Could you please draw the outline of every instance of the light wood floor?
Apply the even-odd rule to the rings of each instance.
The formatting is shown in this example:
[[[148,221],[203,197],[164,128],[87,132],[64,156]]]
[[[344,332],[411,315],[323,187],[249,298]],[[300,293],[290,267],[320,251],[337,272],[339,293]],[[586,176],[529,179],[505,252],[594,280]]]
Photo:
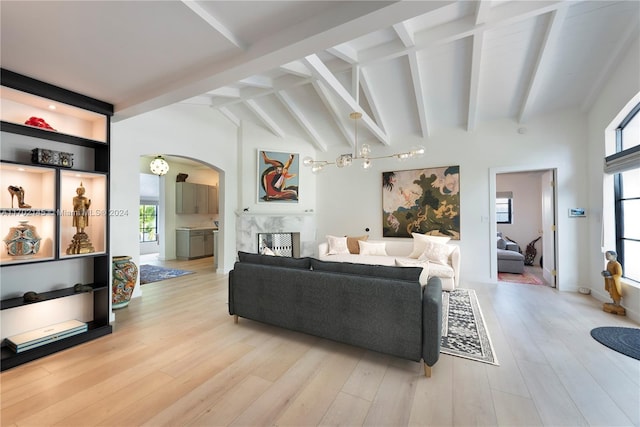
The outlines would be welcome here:
[[[640,425],[640,362],[610,350],[589,337],[592,327],[609,325],[638,326],[627,319],[604,313],[595,299],[579,294],[560,293],[550,287],[503,283],[483,284],[462,280],[462,287],[475,288],[501,366],[494,366],[442,354],[430,378],[425,378],[420,364],[241,319],[237,326],[227,312],[227,276],[214,274],[210,259],[186,262],[168,262],[168,266],[195,270],[195,274],[142,286],[143,296],[117,312],[113,334],[0,374],[1,426],[44,425],[79,426],[158,426],[369,425],[432,425],[443,426],[498,425],[596,426]]]

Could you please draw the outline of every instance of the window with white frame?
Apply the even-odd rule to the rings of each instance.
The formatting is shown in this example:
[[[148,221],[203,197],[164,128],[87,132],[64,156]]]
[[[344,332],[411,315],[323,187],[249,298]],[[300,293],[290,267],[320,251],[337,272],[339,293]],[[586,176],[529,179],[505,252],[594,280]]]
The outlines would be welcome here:
[[[605,158],[605,171],[614,175],[615,229],[616,251],[618,255],[618,261],[622,264],[624,277],[640,282],[640,230],[640,179],[640,103],[622,120],[616,131],[616,153]]]

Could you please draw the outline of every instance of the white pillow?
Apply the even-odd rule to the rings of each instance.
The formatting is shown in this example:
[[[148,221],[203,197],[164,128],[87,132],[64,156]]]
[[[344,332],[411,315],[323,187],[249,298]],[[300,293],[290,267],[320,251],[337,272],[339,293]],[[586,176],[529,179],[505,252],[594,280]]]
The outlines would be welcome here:
[[[416,233],[412,233],[413,239],[413,250],[409,256],[411,258],[417,259],[424,252],[425,246],[425,242],[430,241],[445,244],[450,240],[450,237],[444,236],[435,236]]]
[[[401,267],[422,267],[422,271],[419,277],[419,283],[423,286],[427,284],[429,277],[430,272],[429,267],[429,261],[407,260],[395,259],[395,265]]]
[[[358,242],[360,249],[360,255],[381,255],[385,256],[387,255],[385,247],[385,242],[368,242],[360,240]]]
[[[264,247],[261,254],[264,255],[274,256],[277,254],[273,251],[268,247]]]
[[[347,237],[341,237],[328,235],[326,236],[328,243],[328,255],[346,254],[350,253],[348,249],[347,242]]]
[[[444,244],[431,241],[426,241],[424,251],[417,260],[422,261],[430,261],[446,265],[448,264],[448,260],[452,250],[451,245]]]

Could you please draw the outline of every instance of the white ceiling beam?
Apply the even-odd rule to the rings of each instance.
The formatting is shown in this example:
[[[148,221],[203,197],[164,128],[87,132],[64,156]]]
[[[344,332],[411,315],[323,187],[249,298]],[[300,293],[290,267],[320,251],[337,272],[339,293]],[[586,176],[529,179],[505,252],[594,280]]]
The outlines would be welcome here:
[[[540,47],[539,51],[520,109],[518,116],[518,122],[521,123],[525,120],[529,109],[530,109],[539,93],[542,79],[548,71],[548,64],[554,50],[560,34],[563,23],[567,13],[568,7],[555,9],[551,14],[543,40]]]
[[[406,55],[413,49],[420,50],[453,42],[473,35],[477,33],[522,21],[568,6],[566,2],[562,1],[512,1],[505,5],[493,8],[487,22],[483,24],[476,24],[476,17],[469,16],[418,32],[414,33],[415,47],[397,48],[399,44],[396,40],[359,52],[359,65],[364,67],[379,62],[386,61]]]
[[[248,77],[244,79],[239,80],[239,83],[244,85],[267,89],[271,89],[273,86],[273,82],[271,78],[265,76],[257,75],[253,75],[255,76]]]
[[[219,96],[229,98],[239,98],[240,96],[240,89],[226,86],[214,90],[212,91],[207,92],[208,95]]]
[[[295,119],[310,137],[315,146],[323,152],[327,152],[327,144],[322,139],[320,135],[298,106],[295,103],[291,97],[284,91],[278,91],[276,95]]]
[[[273,119],[257,104],[255,100],[251,99],[245,101],[245,103],[256,115],[276,136],[283,137],[285,136],[285,133]]]
[[[491,0],[477,0],[477,5],[475,19],[475,24],[478,25],[485,23],[489,20],[488,19],[491,7]]]
[[[480,82],[480,75],[484,36],[484,32],[480,32],[473,36],[473,42],[470,74],[469,97],[467,128],[468,132],[475,130],[477,119]]]
[[[231,31],[227,27],[208,11],[203,8],[197,1],[189,0],[182,0],[182,2],[226,39],[234,45],[242,50],[246,50],[246,45]]]
[[[279,69],[285,72],[301,77],[307,78],[312,76],[311,72],[308,69],[302,62],[298,61],[294,61],[280,66]]]
[[[408,55],[409,63],[413,86],[420,123],[422,137],[425,138],[429,136],[429,130],[426,112],[426,101],[424,97],[424,91],[422,83],[422,79],[416,51],[412,50]]]
[[[237,127],[241,126],[240,125],[240,119],[227,108],[225,107],[221,107],[223,108],[216,109],[222,114]]]
[[[356,64],[358,61],[358,52],[354,49],[345,43],[331,48],[327,49],[328,52],[337,57],[350,64]]]
[[[369,72],[365,69],[361,69],[361,86],[375,120],[378,125],[382,130],[386,132],[385,122],[384,122],[382,114],[381,114],[378,106],[380,105],[377,98],[374,93],[371,86]]]
[[[354,148],[355,142],[355,138],[353,134],[349,132],[341,114],[341,112],[331,96],[330,92],[323,83],[313,80],[312,85],[316,91],[328,112],[330,113],[334,120],[334,121],[350,146]]]
[[[393,28],[405,47],[411,47],[415,45],[414,35],[413,31],[409,29],[408,24],[403,22],[393,25]]]
[[[206,92],[215,88],[227,86],[241,79],[255,74],[257,70],[271,70],[314,52],[352,40],[383,28],[387,28],[398,22],[441,9],[456,3],[455,1],[387,1],[350,2],[333,2],[331,7],[296,25],[283,28],[278,32],[255,43],[248,49],[228,58],[224,61],[214,61],[196,71],[185,69],[180,74],[172,76],[171,80],[147,89],[141,89],[126,100],[115,105],[114,122],[163,107]]]
[[[358,105],[360,105],[360,101],[359,97],[360,91],[360,67],[356,64],[352,69],[351,75],[352,77],[352,83],[351,87],[352,91],[352,95]]]
[[[317,55],[310,55],[304,58],[305,63],[312,71],[317,79],[321,81],[336,95],[341,99],[354,111],[361,112],[363,123],[376,138],[385,145],[390,145],[389,136],[377,126],[366,112],[362,111],[361,107],[324,64]]]

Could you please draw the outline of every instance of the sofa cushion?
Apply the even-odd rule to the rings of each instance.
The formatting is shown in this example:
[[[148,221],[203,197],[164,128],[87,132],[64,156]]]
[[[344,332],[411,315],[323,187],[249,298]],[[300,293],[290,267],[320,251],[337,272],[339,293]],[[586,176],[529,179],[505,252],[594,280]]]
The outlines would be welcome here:
[[[266,265],[303,269],[310,269],[311,263],[309,258],[298,258],[274,256],[250,253],[239,251],[238,254],[239,261],[248,263]]]
[[[497,254],[498,259],[509,260],[520,260],[524,261],[524,255],[518,252],[509,250],[499,250],[498,249]]]
[[[429,241],[445,244],[450,240],[450,237],[444,236],[435,236],[416,233],[412,233],[413,239],[413,249],[409,257],[415,259],[419,258],[424,251],[426,242]]]
[[[363,264],[344,262],[339,262],[323,261],[311,258],[311,269],[319,271],[326,271],[340,273],[366,276],[409,281],[418,281],[423,268],[413,267],[401,267]]]
[[[451,266],[438,263],[429,263],[429,277],[451,278],[455,277],[454,276],[454,271]]]
[[[328,249],[328,254],[332,255],[339,254],[349,254],[350,252],[348,248],[347,241],[347,237],[344,237],[327,235]]]
[[[498,238],[497,241],[497,248],[500,249],[506,249],[507,243],[503,238]]]
[[[353,237],[347,236],[347,246],[350,254],[359,254],[360,250],[359,241],[365,241],[368,239],[368,235],[365,235],[361,236]]]
[[[358,241],[360,248],[360,252],[359,250],[360,255],[377,255],[386,256],[387,254],[385,248],[385,242],[372,242]]]

